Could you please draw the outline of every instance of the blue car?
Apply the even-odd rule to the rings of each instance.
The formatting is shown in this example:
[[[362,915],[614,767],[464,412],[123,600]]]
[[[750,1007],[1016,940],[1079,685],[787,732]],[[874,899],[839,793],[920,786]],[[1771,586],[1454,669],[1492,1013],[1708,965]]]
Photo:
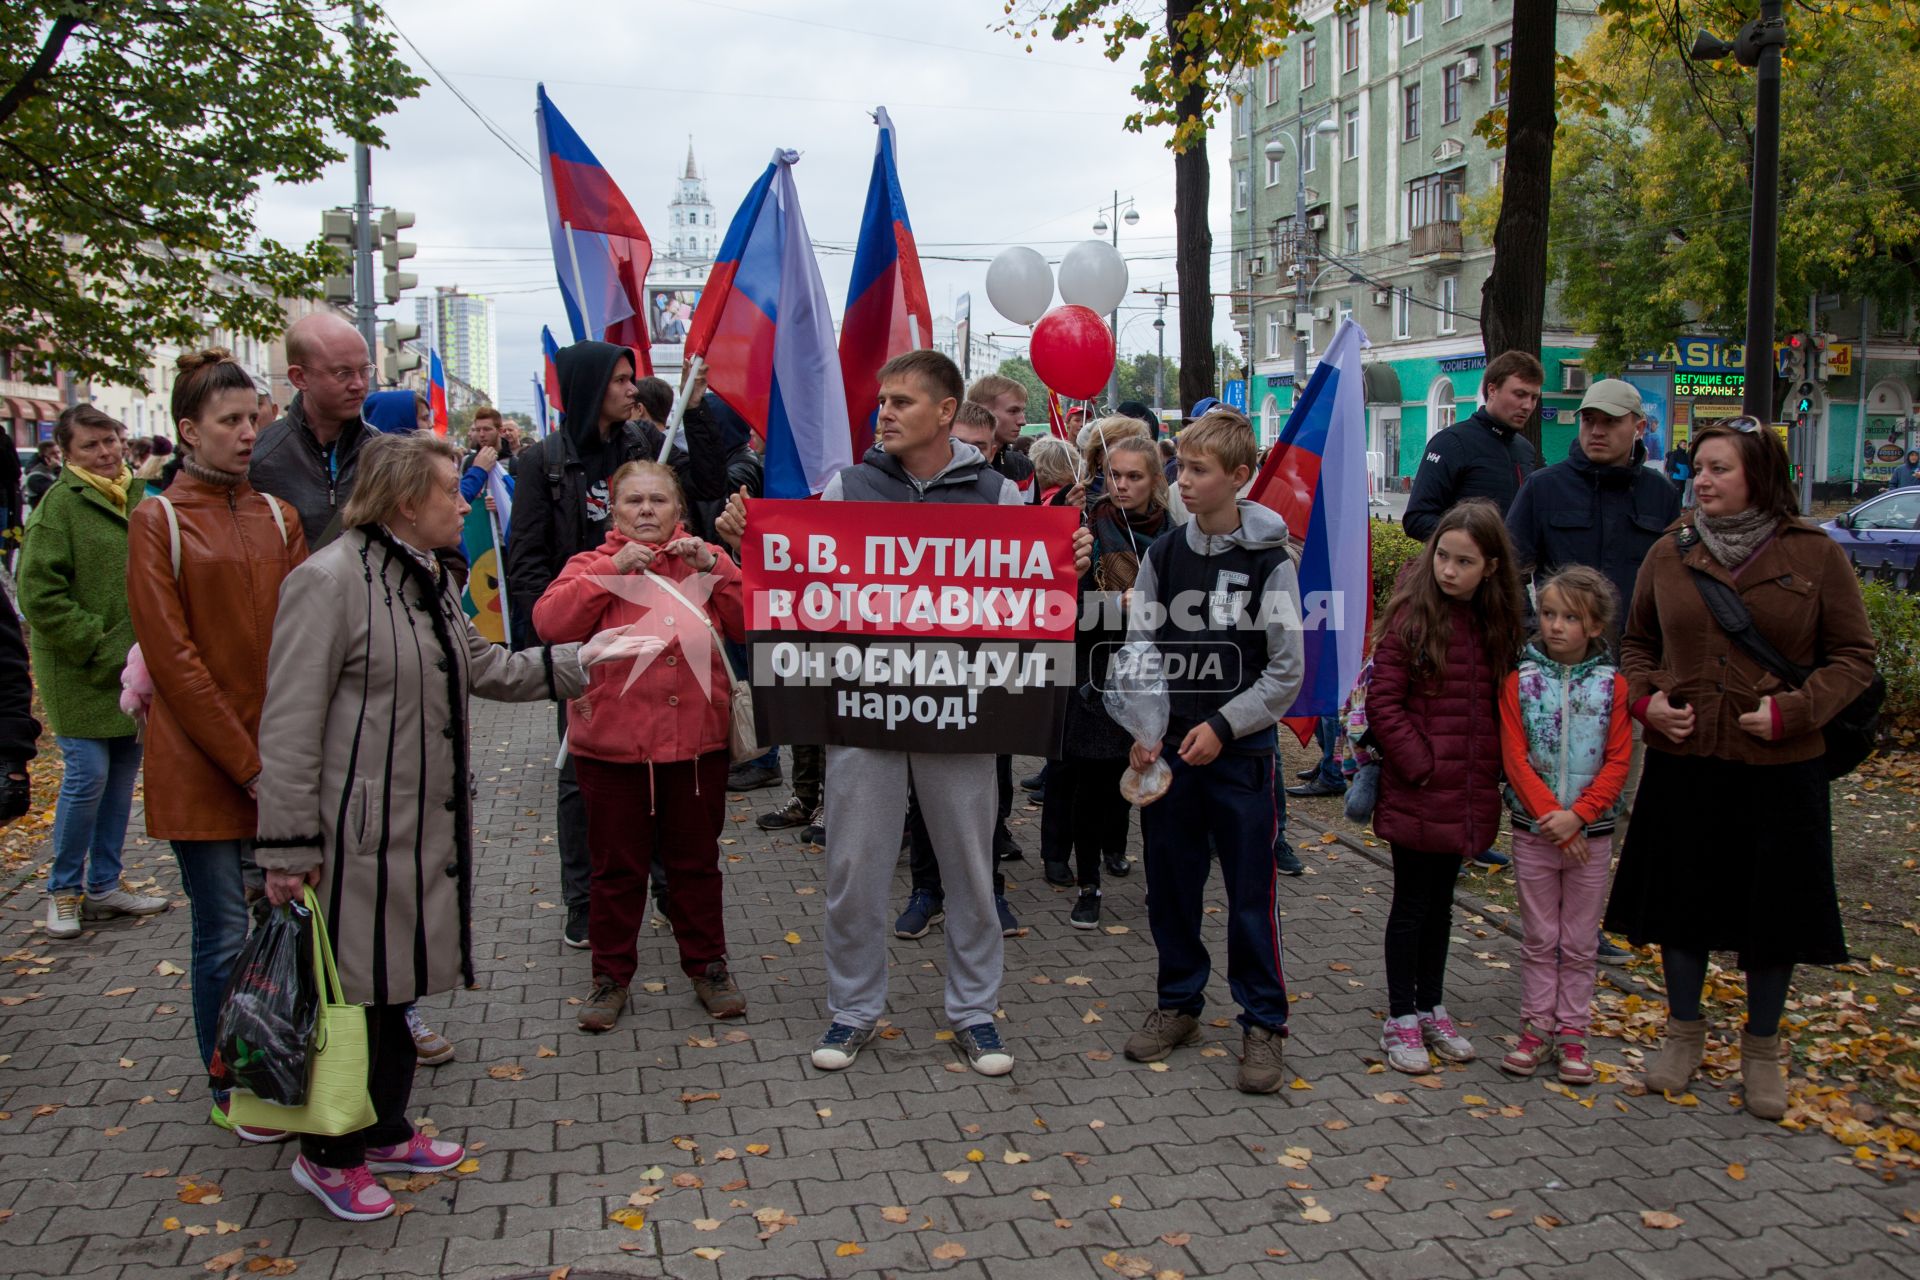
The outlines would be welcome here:
[[[1865,578],[1891,582],[1903,591],[1920,585],[1914,574],[1920,563],[1920,487],[1911,487],[1879,494],[1821,526],[1845,548],[1857,571]]]

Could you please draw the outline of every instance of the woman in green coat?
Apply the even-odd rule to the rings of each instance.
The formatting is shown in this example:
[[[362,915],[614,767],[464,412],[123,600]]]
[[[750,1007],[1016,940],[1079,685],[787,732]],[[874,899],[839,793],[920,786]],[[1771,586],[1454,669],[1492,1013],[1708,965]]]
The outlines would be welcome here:
[[[126,593],[129,510],[144,497],[144,486],[124,463],[123,425],[89,405],[75,405],[60,415],[55,436],[68,462],[27,521],[19,580],[20,609],[30,628],[33,665],[50,726],[63,755],[64,768],[52,836],[55,857],[48,881],[47,934],[52,939],[78,936],[83,918],[155,914],[167,908],[166,899],[133,893],[121,880],[121,858],[142,751],[134,721],[119,708],[120,677],[134,640]]]

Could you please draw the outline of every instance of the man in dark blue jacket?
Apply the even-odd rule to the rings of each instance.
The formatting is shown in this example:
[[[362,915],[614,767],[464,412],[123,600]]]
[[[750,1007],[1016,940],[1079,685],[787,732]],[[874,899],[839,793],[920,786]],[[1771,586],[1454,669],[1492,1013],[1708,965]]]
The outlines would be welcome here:
[[[1407,535],[1422,541],[1430,537],[1441,516],[1458,502],[1472,498],[1488,498],[1506,514],[1524,480],[1539,466],[1539,454],[1521,431],[1539,406],[1544,378],[1541,362],[1529,353],[1509,350],[1490,361],[1484,370],[1482,392],[1485,404],[1470,417],[1432,435],[1415,475],[1403,521]]]
[[[1644,419],[1639,391],[1624,380],[1606,379],[1592,383],[1579,409],[1579,432],[1565,459],[1537,472],[1522,486],[1506,515],[1518,567],[1538,584],[1565,566],[1577,564],[1599,569],[1614,586],[1619,597],[1617,617],[1624,617],[1642,560],[1679,513],[1679,493],[1662,474],[1644,465],[1644,447],[1637,438]]]

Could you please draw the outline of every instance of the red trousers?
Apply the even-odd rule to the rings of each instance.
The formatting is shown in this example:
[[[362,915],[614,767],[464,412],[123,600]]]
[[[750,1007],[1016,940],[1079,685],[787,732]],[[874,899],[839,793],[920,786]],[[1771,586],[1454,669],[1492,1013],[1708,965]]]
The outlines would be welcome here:
[[[720,750],[692,760],[649,765],[614,763],[575,756],[575,769],[585,806],[592,863],[589,933],[595,979],[629,986],[637,967],[636,943],[645,914],[649,870],[657,851],[671,886],[665,904],[686,975],[704,976],[710,963],[726,958],[718,839],[724,824],[729,754]]]

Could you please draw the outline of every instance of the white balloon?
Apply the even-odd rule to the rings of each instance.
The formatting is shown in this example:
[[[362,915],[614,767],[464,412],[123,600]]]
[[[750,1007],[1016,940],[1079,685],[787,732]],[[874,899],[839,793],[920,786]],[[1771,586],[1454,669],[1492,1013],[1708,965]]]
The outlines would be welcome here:
[[[1064,256],[1059,272],[1059,288],[1062,299],[1069,304],[1083,305],[1102,315],[1112,312],[1125,297],[1129,279],[1126,264],[1117,249],[1106,241],[1088,240],[1075,245]]]
[[[995,310],[1007,319],[1018,324],[1034,324],[1051,306],[1054,287],[1052,270],[1040,253],[1029,247],[1013,247],[1002,251],[989,266],[986,279],[987,295]]]

